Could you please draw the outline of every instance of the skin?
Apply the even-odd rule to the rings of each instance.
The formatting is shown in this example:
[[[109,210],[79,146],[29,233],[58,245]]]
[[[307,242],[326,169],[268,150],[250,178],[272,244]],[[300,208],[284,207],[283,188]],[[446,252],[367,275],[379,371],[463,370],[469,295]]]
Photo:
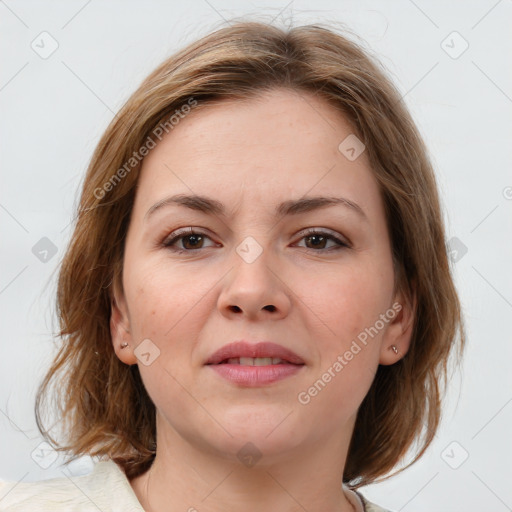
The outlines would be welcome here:
[[[190,112],[144,159],[126,241],[122,289],[115,290],[111,324],[113,346],[121,362],[138,365],[143,382],[157,409],[157,455],[151,469],[130,482],[137,497],[146,511],[272,511],[347,512],[353,509],[340,485],[357,411],[369,389],[379,364],[392,365],[407,353],[411,339],[414,309],[399,295],[393,296],[393,266],[383,204],[365,152],[351,162],[337,148],[353,130],[342,115],[322,100],[309,94],[278,89],[246,101],[224,101]],[[269,385],[249,389],[232,384],[204,365],[210,355],[224,345],[240,338],[252,342],[270,340],[292,349],[307,363],[296,375]],[[351,345],[352,341],[398,301],[403,307],[306,406],[297,400],[298,393],[308,389]],[[340,204],[279,219],[274,217],[274,207],[282,201],[316,195],[345,197],[357,203],[365,211],[367,222]],[[161,208],[145,220],[146,211],[159,200],[177,193],[208,195],[227,206],[225,216],[210,215],[175,205]],[[162,245],[176,229],[192,226],[206,235],[202,240],[179,239],[173,247],[190,251],[180,254]],[[351,246],[334,251],[335,241],[316,243],[301,232],[310,227],[327,230]],[[257,241],[263,252],[253,263],[245,262],[235,249],[249,235]],[[149,366],[142,364],[133,350],[146,338],[161,352]],[[252,468],[241,463],[236,453],[250,441],[262,456]]]

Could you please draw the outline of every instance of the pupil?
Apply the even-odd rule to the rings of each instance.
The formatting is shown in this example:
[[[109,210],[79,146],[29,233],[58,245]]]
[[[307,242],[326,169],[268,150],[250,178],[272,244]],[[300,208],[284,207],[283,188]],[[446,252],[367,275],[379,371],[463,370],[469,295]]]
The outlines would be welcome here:
[[[192,238],[192,246],[195,246],[199,239],[200,242],[201,236],[199,235],[188,235],[188,236],[184,238],[185,242],[185,244],[186,246],[188,241],[189,242]],[[195,243],[194,241],[195,238]]]
[[[318,241],[320,241],[320,245],[325,239],[326,238],[320,235],[312,235],[308,238],[311,240],[316,239]],[[318,243],[313,243],[313,245],[318,246]]]

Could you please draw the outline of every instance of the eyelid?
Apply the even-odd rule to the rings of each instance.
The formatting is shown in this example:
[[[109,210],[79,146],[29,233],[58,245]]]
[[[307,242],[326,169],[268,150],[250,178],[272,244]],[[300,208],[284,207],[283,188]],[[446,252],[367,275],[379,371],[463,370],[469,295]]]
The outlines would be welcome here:
[[[187,226],[189,227],[179,228],[173,231],[164,238],[162,245],[166,247],[170,247],[172,243],[174,243],[180,239],[184,237],[192,235],[196,235],[206,237],[213,241],[214,241],[211,235],[207,231],[202,228],[197,228],[193,226]],[[190,250],[185,252],[191,252]]]
[[[306,228],[298,233],[296,236],[300,236],[301,238],[312,235],[316,234],[321,235],[327,235],[336,241],[348,247],[352,247],[352,244],[348,238],[333,231],[328,228],[314,227],[309,227],[311,228]]]
[[[302,230],[294,236],[298,238],[298,242],[307,237],[317,235],[325,237],[337,245],[327,249],[304,248],[308,251],[323,253],[327,253],[339,250],[352,248],[352,243],[347,238],[328,228],[310,227]],[[189,253],[200,252],[201,249],[206,249],[209,247],[202,247],[195,249],[181,249],[171,247],[181,239],[187,236],[196,235],[208,238],[214,243],[218,245],[204,228],[197,228],[193,226],[187,226],[189,227],[179,228],[170,233],[161,244],[164,248],[171,250],[177,253]]]

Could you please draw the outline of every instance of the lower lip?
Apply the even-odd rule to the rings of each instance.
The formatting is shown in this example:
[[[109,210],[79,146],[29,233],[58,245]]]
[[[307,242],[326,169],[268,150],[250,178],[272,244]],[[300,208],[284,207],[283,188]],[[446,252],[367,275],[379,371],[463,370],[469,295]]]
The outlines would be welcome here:
[[[257,387],[261,385],[273,383],[291,376],[297,373],[305,365],[285,364],[281,364],[261,366],[249,366],[234,364],[223,363],[223,364],[208,365],[222,377],[234,383],[248,387]]]

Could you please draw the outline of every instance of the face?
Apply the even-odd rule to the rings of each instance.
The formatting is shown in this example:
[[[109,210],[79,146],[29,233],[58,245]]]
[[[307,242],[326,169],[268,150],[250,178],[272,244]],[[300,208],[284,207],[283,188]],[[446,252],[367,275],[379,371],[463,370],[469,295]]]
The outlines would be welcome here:
[[[353,160],[337,148],[353,131],[341,114],[313,95],[277,89],[254,100],[220,102],[191,112],[152,150],[143,163],[125,247],[122,288],[116,291],[111,323],[113,346],[122,362],[138,365],[145,386],[156,407],[160,436],[162,429],[199,448],[231,457],[249,441],[268,457],[333,440],[352,428],[359,407],[371,384],[379,364],[393,364],[408,351],[412,321],[402,297],[393,295],[394,274],[383,204],[365,152]],[[293,351],[304,362],[285,377],[269,382],[246,383],[227,379],[212,365],[205,364],[216,350],[238,339],[253,344],[267,340]],[[359,207],[350,207],[343,202],[317,207],[311,203],[286,210],[282,204],[315,197],[345,198]],[[181,204],[163,200],[175,195],[197,195],[209,198],[219,209],[213,213],[204,209],[206,202]],[[130,347],[120,350],[121,342],[128,342]],[[398,356],[390,347],[398,347]]]

